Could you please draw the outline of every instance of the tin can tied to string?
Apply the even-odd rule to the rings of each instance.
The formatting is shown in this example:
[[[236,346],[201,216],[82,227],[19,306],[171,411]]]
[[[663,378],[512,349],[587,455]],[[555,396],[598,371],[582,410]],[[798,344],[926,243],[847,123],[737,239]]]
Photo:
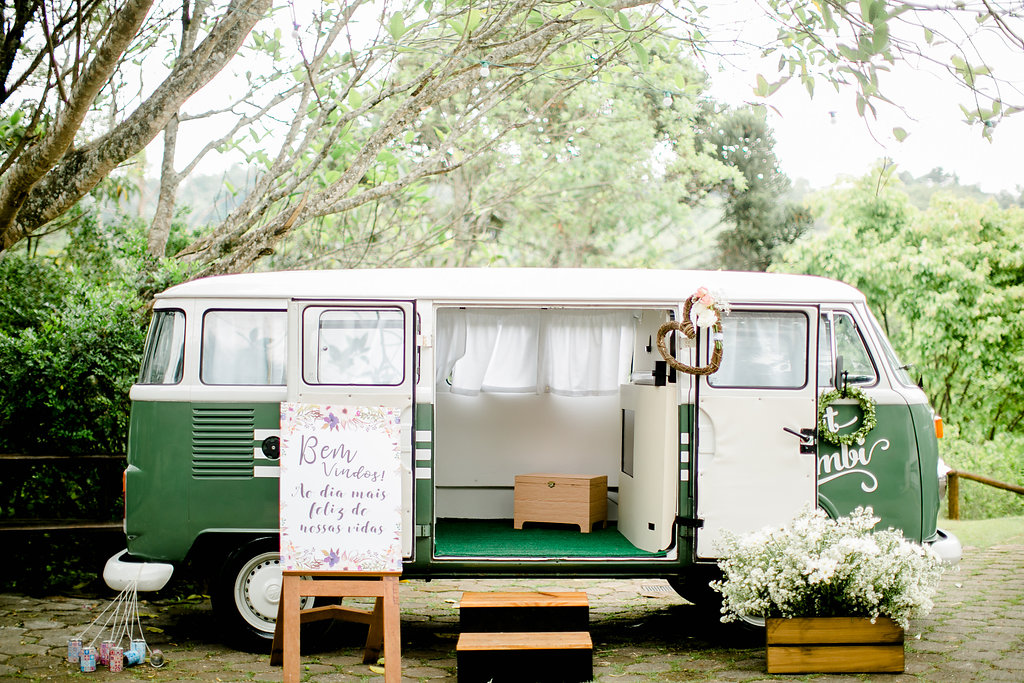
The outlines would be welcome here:
[[[145,640],[140,638],[130,640],[130,649],[138,654],[140,663],[145,661],[146,657],[147,644]]]
[[[114,640],[108,639],[101,641],[98,653],[98,665],[106,666],[109,662],[109,657],[110,649],[116,644]]]
[[[118,645],[114,645],[110,650],[108,658],[108,667],[110,672],[122,672],[124,667],[124,651],[122,646]]]
[[[81,655],[83,644],[82,639],[77,637],[68,639],[68,643],[67,662],[73,664],[79,664],[81,659]]]
[[[96,648],[92,646],[86,645],[82,647],[80,658],[80,672],[87,673],[96,671]]]
[[[132,582],[109,604],[96,617],[82,632],[68,640],[68,662],[79,665],[82,672],[93,672],[100,663],[114,672],[121,672],[126,667],[148,662],[156,669],[164,664],[163,653],[159,650],[150,650],[146,642],[138,608],[137,583]]]

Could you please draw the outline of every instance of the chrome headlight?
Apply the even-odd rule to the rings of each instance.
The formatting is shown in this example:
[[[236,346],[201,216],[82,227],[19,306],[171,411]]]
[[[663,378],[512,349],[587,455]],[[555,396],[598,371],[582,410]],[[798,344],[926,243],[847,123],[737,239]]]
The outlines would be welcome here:
[[[939,497],[941,498],[945,497],[948,483],[948,474],[953,468],[948,467],[940,457],[937,463],[937,473]]]

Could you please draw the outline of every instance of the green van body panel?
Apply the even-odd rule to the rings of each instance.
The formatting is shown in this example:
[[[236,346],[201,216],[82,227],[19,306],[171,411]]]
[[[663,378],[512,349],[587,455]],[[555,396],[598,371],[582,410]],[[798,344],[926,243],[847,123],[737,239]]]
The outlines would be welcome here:
[[[280,408],[277,403],[232,404],[134,401],[131,416],[126,480],[127,508],[132,511],[126,522],[128,549],[133,555],[154,560],[178,561],[187,556],[195,540],[205,532],[216,531],[276,533],[278,528],[278,479],[273,477],[254,477],[255,466],[253,452],[260,444],[254,440],[254,429],[278,429]],[[185,503],[171,505],[168,499]],[[277,467],[268,463],[259,466]]]
[[[924,508],[916,503],[923,489],[936,489],[936,484],[923,478],[922,472],[936,473],[934,457],[930,463],[922,462],[919,455],[923,450],[918,446],[923,442],[927,451],[927,439],[918,440],[919,429],[909,417],[916,411],[905,405],[880,405],[876,407],[877,426],[868,433],[863,443],[846,446],[832,444],[819,435],[817,460],[818,492],[825,508],[840,515],[846,515],[859,506],[870,507],[881,520],[877,528],[893,527],[903,530],[907,538],[922,541]],[[859,408],[854,404],[832,404],[838,413],[837,421],[845,422],[859,416]],[[929,532],[926,536],[934,533],[934,521]],[[927,412],[927,406],[914,406]],[[933,437],[931,452],[936,452]],[[855,425],[842,432],[856,430]],[[909,499],[914,499],[914,504],[907,505]],[[937,478],[931,473],[931,481]]]
[[[184,402],[156,402],[134,401],[131,409],[126,474],[126,533],[129,552],[139,557],[157,561],[180,561],[186,556],[195,539],[195,533],[189,528],[187,517],[191,480],[182,464],[190,458],[191,405]]]
[[[937,536],[937,519],[940,506],[940,494],[937,483],[937,477],[939,458],[934,416],[929,406],[924,404],[914,404],[909,407],[916,435],[915,443],[918,449],[918,459],[922,476],[922,484],[920,488],[922,517],[921,541],[934,540]]]
[[[132,411],[127,475],[128,549],[134,555],[157,561],[178,561],[187,556],[197,538],[206,533],[275,533],[278,527],[278,478],[251,476],[255,466],[274,467],[270,462],[254,466],[252,451],[260,445],[253,438],[253,429],[277,429],[279,404],[231,404],[154,402],[136,401]],[[901,528],[907,537],[918,541],[933,539],[940,495],[928,474],[936,471],[938,455],[931,415],[927,405],[877,405],[878,423],[862,443],[845,448],[819,438],[817,460],[820,504],[833,514],[846,514],[859,506],[871,506],[882,521],[879,526]],[[407,565],[412,574],[454,575],[477,571],[518,574],[530,567],[536,573],[538,562],[434,560],[430,530],[433,519],[432,478],[415,477],[415,525],[424,531],[415,538],[414,562]],[[694,528],[685,522],[694,516],[693,405],[679,406],[680,444],[679,529],[678,562],[660,560],[655,563],[668,569],[693,563]],[[556,572],[570,567],[587,574],[651,573],[649,563],[632,561],[595,563],[566,560],[542,563]],[[415,469],[433,471],[433,405],[417,404],[415,412],[416,448],[430,450],[431,460],[414,460]],[[840,422],[858,415],[856,405],[836,404]],[[186,501],[186,505],[166,505],[168,499]],[[909,497],[920,498],[920,505],[906,505]]]
[[[414,428],[417,433],[414,444],[415,449],[429,449],[430,459],[418,460],[414,452],[413,472],[414,492],[414,522],[418,530],[415,537],[414,566],[425,567],[429,564],[432,553],[432,535],[428,532],[423,534],[419,530],[432,530],[433,518],[433,466],[435,454],[434,449],[434,413],[432,404],[416,404],[414,411]],[[420,478],[418,470],[425,470],[430,474],[430,478]],[[421,440],[421,435],[429,435],[429,440]]]
[[[678,413],[680,466],[678,513],[679,518],[686,521],[680,523],[677,529],[677,538],[680,545],[679,554],[680,558],[693,558],[695,550],[695,528],[692,521],[696,514],[696,510],[693,485],[696,479],[695,461],[696,445],[693,427],[694,423],[695,407],[691,404],[679,405]]]

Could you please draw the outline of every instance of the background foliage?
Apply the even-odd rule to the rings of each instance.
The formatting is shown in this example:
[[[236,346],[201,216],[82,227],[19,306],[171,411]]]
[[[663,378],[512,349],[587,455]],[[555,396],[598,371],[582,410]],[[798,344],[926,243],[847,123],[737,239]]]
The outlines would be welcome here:
[[[917,210],[891,168],[879,168],[878,172],[819,195],[814,203],[830,229],[801,239],[786,251],[772,269],[821,274],[845,281],[863,290],[896,349],[903,355],[913,377],[919,379],[933,406],[953,429],[939,444],[948,465],[1019,485],[1024,479],[1024,461],[1019,441],[1024,437],[1024,389],[1019,380],[1024,370],[1024,257],[1019,247],[1024,239],[1024,210],[1017,206],[1002,208],[993,200],[982,202],[941,191],[933,194],[926,210]],[[961,489],[965,498],[964,514],[970,517],[1020,513],[1024,506],[1020,496],[993,492],[967,482]]]
[[[129,415],[128,391],[137,374],[147,321],[144,294],[183,277],[177,269],[146,263],[144,233],[138,221],[114,216],[105,221],[94,208],[77,210],[74,221],[49,245],[28,245],[32,248],[0,256],[0,391],[0,453],[25,455],[24,459],[5,461],[0,484],[0,519],[47,519],[118,520],[122,517],[121,476],[125,460],[81,458],[96,454],[124,455]],[[67,590],[96,583],[104,561],[124,542],[118,535],[63,531],[46,534],[22,534],[13,545],[14,556],[4,563],[4,586],[25,591]],[[43,455],[73,456],[70,461],[32,460]]]

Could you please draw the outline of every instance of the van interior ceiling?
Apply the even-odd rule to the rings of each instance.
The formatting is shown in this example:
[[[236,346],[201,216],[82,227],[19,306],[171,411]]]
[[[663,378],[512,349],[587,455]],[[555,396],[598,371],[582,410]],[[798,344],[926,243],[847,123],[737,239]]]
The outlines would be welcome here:
[[[672,316],[668,310],[581,308],[448,308],[439,308],[435,324],[435,396],[434,415],[435,555],[439,557],[542,557],[645,558],[671,555],[669,528],[653,546],[622,534],[631,516],[641,517],[645,529],[651,514],[659,517],[658,525],[670,527],[675,514],[678,460],[677,393],[674,384],[657,387],[660,412],[671,417],[666,446],[656,446],[649,456],[658,472],[623,474],[636,468],[632,428],[637,420],[629,396],[637,385],[655,392],[654,367],[660,356],[653,342],[658,327]],[[569,524],[528,523],[520,530],[513,529],[515,476],[535,473],[557,473],[607,476],[607,527],[597,524],[588,534]],[[649,498],[670,509],[647,514],[639,503],[620,504],[624,485],[639,502]],[[664,472],[670,472],[671,495],[662,493]],[[623,422],[627,424],[628,444],[623,439]]]

